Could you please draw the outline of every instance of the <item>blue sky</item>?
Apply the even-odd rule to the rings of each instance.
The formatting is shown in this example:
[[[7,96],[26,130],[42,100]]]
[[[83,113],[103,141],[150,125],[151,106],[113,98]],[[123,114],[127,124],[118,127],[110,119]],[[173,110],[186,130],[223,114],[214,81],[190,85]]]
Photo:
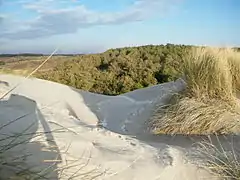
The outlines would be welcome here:
[[[48,53],[52,52],[57,47],[59,47],[59,53],[90,53],[101,52],[110,48],[151,44],[164,44],[168,43],[179,44],[187,44],[217,46],[240,46],[240,0],[0,0],[0,53],[16,53],[25,52]]]

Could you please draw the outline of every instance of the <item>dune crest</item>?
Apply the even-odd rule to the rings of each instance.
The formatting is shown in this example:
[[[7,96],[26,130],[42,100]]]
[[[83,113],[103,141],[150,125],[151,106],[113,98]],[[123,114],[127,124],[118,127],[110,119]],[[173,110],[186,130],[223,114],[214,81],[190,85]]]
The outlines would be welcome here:
[[[176,81],[138,90],[114,97],[110,96],[100,95],[79,90],[63,85],[43,80],[35,79],[27,79],[22,85],[17,88],[7,97],[0,102],[1,125],[2,129],[1,140],[1,144],[5,143],[10,146],[14,143],[13,148],[5,151],[6,157],[12,157],[6,160],[10,163],[16,161],[17,165],[11,168],[7,167],[1,168],[3,172],[6,168],[10,173],[0,172],[2,177],[12,175],[17,172],[21,172],[25,168],[30,168],[31,172],[38,172],[34,174],[39,177],[43,176],[52,179],[73,179],[124,180],[172,180],[176,179],[181,180],[215,179],[207,171],[200,169],[189,161],[187,153],[193,151],[193,141],[186,137],[182,137],[177,140],[172,137],[157,137],[147,132],[146,123],[156,105],[163,105],[171,95],[183,89],[185,85],[180,79]],[[22,80],[22,77],[7,75],[0,75],[1,81],[7,82],[9,86],[0,86],[1,93],[6,91]],[[11,138],[3,139],[10,136],[14,139],[18,134],[23,134],[13,141]],[[14,123],[10,122],[15,119]]]

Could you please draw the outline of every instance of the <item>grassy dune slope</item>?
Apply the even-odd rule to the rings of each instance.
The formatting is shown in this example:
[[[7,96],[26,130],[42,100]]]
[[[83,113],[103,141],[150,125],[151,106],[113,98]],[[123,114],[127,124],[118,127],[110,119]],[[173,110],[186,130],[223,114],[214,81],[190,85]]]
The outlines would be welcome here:
[[[195,134],[200,135],[205,135],[216,134],[217,136],[224,134],[240,134],[240,105],[239,101],[240,77],[240,53],[232,49],[204,48],[199,48],[197,49],[192,49],[182,60],[183,64],[182,69],[187,86],[186,90],[177,95],[173,95],[172,99],[167,107],[158,107],[150,121],[150,126],[154,134],[186,134],[191,135]],[[226,150],[219,140],[219,145],[214,145],[210,142],[204,142],[200,143],[200,153],[203,157],[205,162],[201,167],[205,168],[221,180],[240,180],[240,147],[235,147],[233,143],[229,142],[229,146],[232,150]]]
[[[240,133],[240,106],[239,102],[240,78],[240,54],[234,50],[230,49],[204,48],[191,48],[188,46],[181,46],[167,45],[165,46],[150,46],[110,50],[102,54],[73,57],[65,57],[60,60],[55,56],[40,70],[36,76],[42,78],[62,83],[93,92],[114,95],[149,86],[155,84],[170,81],[183,75],[188,85],[185,91],[177,95],[174,95],[168,106],[164,108],[160,107],[157,108],[154,115],[150,120],[150,124],[154,133],[159,134],[215,134],[219,135],[224,134]],[[222,180],[240,180],[240,150],[236,151],[234,147],[230,153],[220,146],[220,149],[209,143],[201,144],[202,149],[201,154],[207,158],[207,164],[203,165]],[[21,74],[27,74],[42,62],[42,59],[36,59],[31,61],[11,61],[1,66],[1,71],[5,72]],[[2,149],[0,152],[0,167],[5,163],[5,159],[1,156],[5,153]],[[33,173],[24,171],[23,176],[28,175],[32,177]]]
[[[175,98],[175,101],[166,108],[158,108],[155,113],[152,119],[152,123],[155,133],[180,134],[210,134],[215,133],[220,134],[235,133],[240,132],[240,109],[239,100],[237,96],[239,88],[240,66],[240,59],[239,52],[229,49],[205,48],[201,48],[199,49],[195,49],[183,58],[183,72],[187,85],[187,89]]]

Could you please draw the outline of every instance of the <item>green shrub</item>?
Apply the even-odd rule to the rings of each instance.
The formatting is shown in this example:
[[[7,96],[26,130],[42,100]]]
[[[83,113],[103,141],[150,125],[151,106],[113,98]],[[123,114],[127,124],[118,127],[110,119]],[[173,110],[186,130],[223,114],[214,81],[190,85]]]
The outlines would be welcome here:
[[[0,61],[0,66],[2,66],[6,64],[4,61]]]
[[[67,61],[63,64],[58,66],[51,71],[39,73],[37,77],[53,81],[72,86],[76,88],[98,93],[110,95],[117,95],[137,89],[146,87],[160,83],[172,81],[179,77],[180,72],[178,68],[182,65],[181,56],[190,49],[190,46],[176,45],[167,44],[169,45],[151,46],[153,45],[145,46],[124,48],[112,49],[100,54],[79,56]]]

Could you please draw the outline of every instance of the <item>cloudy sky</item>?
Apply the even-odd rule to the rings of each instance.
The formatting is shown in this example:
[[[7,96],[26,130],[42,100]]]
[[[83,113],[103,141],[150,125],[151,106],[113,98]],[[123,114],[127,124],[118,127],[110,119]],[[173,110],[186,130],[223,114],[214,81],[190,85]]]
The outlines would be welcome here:
[[[211,45],[212,46],[240,46],[240,0],[0,0],[0,53],[14,53],[25,52],[48,53],[59,47],[59,52],[64,53],[89,53],[100,52],[110,48],[151,44],[164,44],[168,43],[179,44]]]

